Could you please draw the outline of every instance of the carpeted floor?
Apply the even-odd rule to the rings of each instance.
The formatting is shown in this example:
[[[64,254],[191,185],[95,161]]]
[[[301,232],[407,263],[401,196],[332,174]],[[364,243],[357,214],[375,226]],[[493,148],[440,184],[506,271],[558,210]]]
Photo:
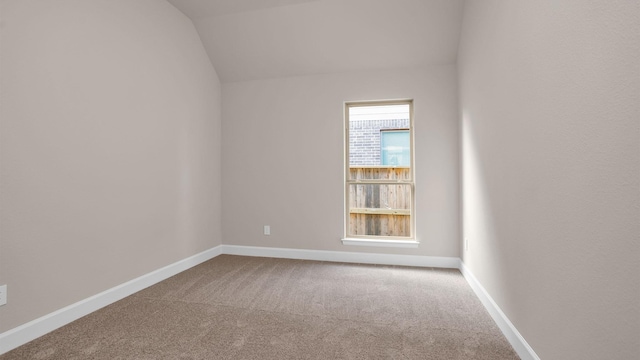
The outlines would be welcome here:
[[[19,359],[353,359],[484,359],[490,360],[519,359],[470,288],[458,270],[365,265],[222,255],[100,310],[1,356],[0,360]]]

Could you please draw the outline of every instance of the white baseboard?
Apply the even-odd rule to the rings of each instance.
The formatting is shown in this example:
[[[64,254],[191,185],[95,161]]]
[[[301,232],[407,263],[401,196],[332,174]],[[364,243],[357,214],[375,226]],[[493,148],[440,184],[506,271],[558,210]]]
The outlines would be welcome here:
[[[221,254],[222,246],[218,246],[159,269],[85,299],[39,318],[0,334],[0,355],[20,346],[99,309],[115,302],[190,268]]]
[[[541,360],[511,322],[485,289],[465,264],[461,260],[460,265],[460,270],[472,289],[480,300],[516,352],[522,360]]]
[[[366,253],[331,251],[297,249],[275,248],[228,245],[222,245],[222,250],[223,254],[264,257],[296,259],[339,262],[407,266],[449,268],[459,268],[460,264],[460,259],[456,257],[435,257],[427,256]]]

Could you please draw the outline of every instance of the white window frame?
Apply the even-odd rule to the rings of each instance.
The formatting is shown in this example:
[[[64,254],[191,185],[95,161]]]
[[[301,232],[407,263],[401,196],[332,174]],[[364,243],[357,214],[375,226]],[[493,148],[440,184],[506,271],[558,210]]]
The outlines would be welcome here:
[[[415,135],[414,124],[414,108],[412,99],[401,99],[399,100],[367,101],[349,102],[344,103],[344,199],[344,236],[342,240],[343,244],[348,245],[374,246],[395,247],[417,247],[419,243],[416,241],[415,212],[415,164],[414,139]],[[365,180],[361,179],[357,180],[350,179],[350,160],[349,137],[350,126],[349,115],[349,109],[353,107],[374,106],[384,106],[387,105],[409,105],[409,111],[410,117],[409,121],[410,143],[410,179],[406,180],[384,180],[380,179],[370,180]],[[350,215],[350,186],[354,184],[407,184],[410,188],[410,198],[411,204],[410,215],[410,235],[406,237],[402,236],[360,235],[349,235]]]

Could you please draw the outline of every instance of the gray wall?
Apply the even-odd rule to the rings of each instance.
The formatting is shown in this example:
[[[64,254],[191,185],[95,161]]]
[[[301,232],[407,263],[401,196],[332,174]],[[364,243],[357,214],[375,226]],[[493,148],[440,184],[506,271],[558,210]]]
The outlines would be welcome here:
[[[463,251],[463,259],[512,322],[541,358],[546,360],[631,359],[640,355],[640,125],[639,2],[634,0],[564,1],[541,1],[471,0],[466,3],[459,59],[460,103],[463,157],[463,235],[468,241],[468,250]]]
[[[458,132],[456,104],[456,72],[454,64],[424,68],[384,71],[348,73],[223,83],[223,97],[223,236],[225,244],[304,249],[394,253],[458,257]],[[344,192],[344,142],[343,118],[345,101],[395,99],[414,98],[416,176],[416,237],[421,243],[419,249],[398,249],[343,246],[340,240],[343,236]],[[271,225],[271,236],[262,236],[262,225]],[[314,134],[310,138],[306,129],[314,129]]]
[[[0,153],[0,284],[8,284],[8,304],[0,308],[0,333],[137,277],[220,244],[220,84],[191,21],[165,1],[147,0],[40,1],[24,0],[3,0],[0,4],[2,26],[0,80],[1,84]]]

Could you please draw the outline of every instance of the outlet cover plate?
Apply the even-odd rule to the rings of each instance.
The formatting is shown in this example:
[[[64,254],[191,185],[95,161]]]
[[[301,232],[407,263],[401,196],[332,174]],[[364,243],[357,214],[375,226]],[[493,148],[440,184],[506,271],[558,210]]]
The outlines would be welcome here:
[[[7,285],[4,285],[0,286],[0,306],[5,305],[7,302]]]

